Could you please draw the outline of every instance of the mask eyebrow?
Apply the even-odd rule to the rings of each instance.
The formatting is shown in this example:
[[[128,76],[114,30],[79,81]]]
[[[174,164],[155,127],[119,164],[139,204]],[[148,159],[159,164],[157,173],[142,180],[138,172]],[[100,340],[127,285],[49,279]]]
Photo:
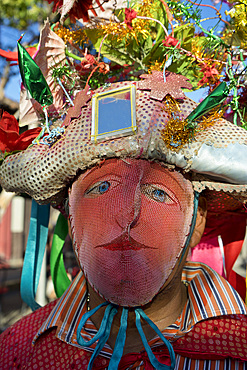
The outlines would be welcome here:
[[[128,158],[121,158],[121,161],[130,166],[134,164],[130,162],[128,162]]]
[[[101,166],[99,168],[97,165],[85,171],[85,173],[80,174],[80,175],[77,180],[83,181],[84,180],[95,171],[99,169],[100,168],[105,167],[103,166],[107,163],[103,162]],[[130,166],[133,164],[130,162],[128,162],[128,158],[125,159],[121,158],[121,161],[126,164]],[[101,177],[103,176],[98,176]]]
[[[151,164],[151,168],[155,169],[164,174],[164,170],[165,170],[165,174],[169,176],[172,180],[176,182],[176,183],[183,192],[184,192],[184,188],[183,187],[175,177],[176,176],[172,176],[172,173],[175,171],[170,171],[166,168],[162,167],[163,171],[159,168],[155,166],[152,166]],[[180,172],[176,171],[174,172],[178,173],[182,176],[183,176]]]

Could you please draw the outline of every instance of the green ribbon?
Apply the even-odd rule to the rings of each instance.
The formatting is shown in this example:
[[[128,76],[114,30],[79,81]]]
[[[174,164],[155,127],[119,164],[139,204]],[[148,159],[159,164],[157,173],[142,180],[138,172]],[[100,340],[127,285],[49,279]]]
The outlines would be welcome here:
[[[53,102],[53,97],[49,87],[44,76],[41,71],[39,67],[32,58],[24,47],[23,47],[18,40],[17,44],[18,48],[18,60],[20,72],[22,79],[23,84],[28,92],[30,93],[31,97],[37,101],[43,106],[50,106]]]
[[[68,225],[66,219],[61,213],[58,218],[54,233],[51,251],[50,260],[50,266],[52,279],[57,297],[61,297],[70,284],[71,282],[68,277],[64,264],[63,256],[62,251],[65,239],[68,233]]]
[[[42,264],[44,256],[48,233],[48,227],[50,211],[50,205],[40,205],[33,200],[32,201],[32,205],[28,239],[25,254],[22,272],[20,289],[21,291],[21,296],[24,302],[25,302],[30,306],[33,311],[41,307],[35,300],[37,290],[40,276]]]
[[[185,128],[193,128],[197,126],[197,122],[193,123],[193,121],[206,114],[206,113],[220,104],[227,98],[229,91],[227,84],[225,82],[221,82],[200,104],[191,112],[187,118],[188,122],[188,123]]]

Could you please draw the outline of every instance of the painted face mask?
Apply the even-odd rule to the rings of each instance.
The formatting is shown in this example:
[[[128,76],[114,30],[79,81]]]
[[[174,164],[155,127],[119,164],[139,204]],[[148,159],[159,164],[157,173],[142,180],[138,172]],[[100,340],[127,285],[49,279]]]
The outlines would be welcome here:
[[[146,304],[156,295],[168,278],[177,262],[189,233],[193,210],[193,190],[190,182],[179,173],[163,167],[159,164],[143,160],[126,159],[128,160],[112,159],[107,161],[100,167],[95,167],[82,174],[72,187],[69,198],[70,208],[70,217],[74,246],[79,261],[88,281],[100,295],[110,302],[124,306],[138,306]]]

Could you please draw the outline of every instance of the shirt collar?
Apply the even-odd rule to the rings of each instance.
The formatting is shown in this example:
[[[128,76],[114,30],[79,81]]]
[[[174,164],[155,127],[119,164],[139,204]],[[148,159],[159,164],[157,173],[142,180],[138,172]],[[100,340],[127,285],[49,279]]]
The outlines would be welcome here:
[[[239,314],[247,314],[246,307],[236,291],[230,286],[228,282],[209,267],[201,263],[191,262],[187,262],[183,269],[182,280],[188,287],[188,300],[181,314],[178,318],[175,323],[163,330],[163,335],[171,340],[175,340],[184,335],[198,322],[206,319],[224,315]],[[87,289],[85,277],[81,271],[73,281],[70,286],[57,303],[36,335],[33,342],[35,343],[44,332],[53,327],[57,327],[56,334],[57,338],[71,345],[81,348],[76,339],[77,328],[82,317],[87,310]],[[82,337],[86,340],[90,340],[96,334],[97,330],[91,320],[88,320],[84,328],[81,332]],[[107,357],[111,356],[112,350],[107,343],[102,350],[101,354]],[[157,337],[149,342],[149,345],[156,346],[160,344],[160,338]],[[86,350],[93,351],[94,345],[90,348],[85,348]]]

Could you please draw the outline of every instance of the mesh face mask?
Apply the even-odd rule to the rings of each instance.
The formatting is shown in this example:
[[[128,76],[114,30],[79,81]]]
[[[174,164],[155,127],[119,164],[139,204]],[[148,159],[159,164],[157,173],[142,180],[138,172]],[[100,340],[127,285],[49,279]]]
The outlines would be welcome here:
[[[190,231],[190,227],[193,213],[193,192],[191,183],[176,171],[172,171],[156,163],[143,160],[125,159],[127,160],[113,159],[105,161],[102,166],[93,168],[82,174],[72,187],[70,194],[70,217],[74,245],[77,256],[83,270],[91,286],[104,298],[114,304],[129,307],[141,306],[152,300],[167,280],[180,256]]]

